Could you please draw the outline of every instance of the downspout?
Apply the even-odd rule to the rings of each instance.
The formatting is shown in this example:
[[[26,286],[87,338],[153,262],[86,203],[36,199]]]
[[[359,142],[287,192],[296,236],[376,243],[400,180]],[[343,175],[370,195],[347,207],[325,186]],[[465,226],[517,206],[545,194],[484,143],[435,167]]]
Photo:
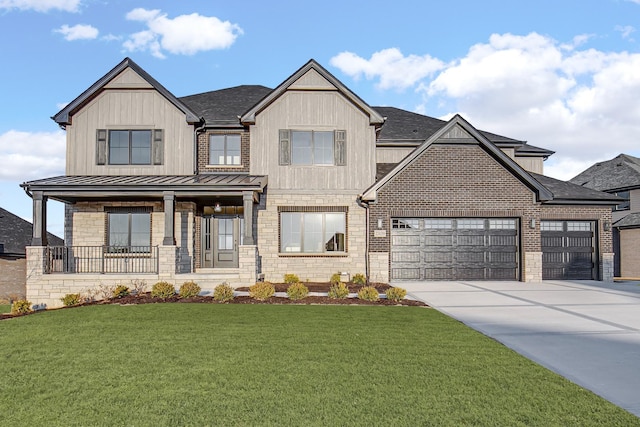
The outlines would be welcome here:
[[[357,200],[358,205],[364,208],[366,212],[365,213],[366,217],[365,226],[365,276],[368,284],[370,282],[369,277],[370,266],[369,265],[369,250],[370,230],[369,207],[369,203],[362,201],[362,195],[358,195]]]
[[[199,135],[205,127],[206,125],[205,119],[201,116],[200,121],[201,124],[194,129],[194,175],[195,175],[199,172],[198,167],[198,137]]]

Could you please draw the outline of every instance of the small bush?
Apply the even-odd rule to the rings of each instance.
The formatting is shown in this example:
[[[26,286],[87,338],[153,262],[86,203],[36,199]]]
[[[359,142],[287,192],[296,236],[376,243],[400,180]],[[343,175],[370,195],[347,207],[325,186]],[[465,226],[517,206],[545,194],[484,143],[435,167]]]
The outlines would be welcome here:
[[[139,295],[144,294],[146,290],[146,280],[135,279],[131,281],[131,284],[132,294]]]
[[[331,286],[328,293],[328,297],[334,299],[344,299],[348,297],[349,291],[349,290],[346,284],[342,283],[338,283],[338,284],[331,285]]]
[[[124,285],[117,285],[113,291],[113,292],[112,296],[115,298],[119,298],[130,295],[130,288]]]
[[[359,299],[367,301],[378,301],[379,299],[379,294],[376,288],[371,286],[364,286],[359,290],[357,294]]]
[[[167,298],[171,297],[175,295],[175,286],[165,281],[161,281],[154,284],[151,291],[151,296],[154,298]]]
[[[29,313],[33,311],[31,307],[31,302],[23,299],[19,300],[17,300],[12,302],[11,309],[11,314],[24,314]]]
[[[341,283],[341,275],[338,273],[336,273],[331,276],[330,281],[331,284],[334,285]]]
[[[71,306],[75,305],[80,304],[82,300],[81,296],[78,292],[77,294],[67,294],[63,297],[61,298],[61,302],[62,300],[64,306]]]
[[[396,287],[391,287],[393,288],[388,288],[386,291],[386,296],[388,300],[395,301],[400,301],[405,298],[407,292],[405,289]]]
[[[288,297],[292,300],[298,300],[303,299],[308,296],[309,292],[308,288],[304,284],[300,283],[294,283],[289,286],[286,291]]]
[[[294,274],[284,274],[284,283],[288,284],[292,284],[299,283],[300,281],[299,276],[298,276]]]
[[[97,289],[96,294],[100,299],[105,300],[112,298],[114,294],[115,290],[115,286],[100,284]]]
[[[363,286],[367,284],[366,276],[365,276],[362,274],[358,273],[354,275],[352,279],[352,283],[355,285]]]
[[[226,302],[232,300],[234,297],[234,290],[228,283],[224,282],[224,283],[218,285],[214,288],[213,297],[215,301],[222,302]]]
[[[179,293],[182,298],[187,298],[194,297],[198,296],[201,291],[201,287],[196,283],[191,281],[187,281],[182,284],[179,290]]]
[[[257,300],[263,301],[275,295],[275,289],[273,285],[269,282],[258,282],[253,285],[249,288],[249,296]]]

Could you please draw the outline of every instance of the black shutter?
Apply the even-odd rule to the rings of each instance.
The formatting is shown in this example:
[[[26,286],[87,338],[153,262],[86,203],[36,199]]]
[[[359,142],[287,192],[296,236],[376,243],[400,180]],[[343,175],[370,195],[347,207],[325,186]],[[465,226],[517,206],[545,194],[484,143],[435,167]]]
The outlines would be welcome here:
[[[291,165],[291,152],[290,135],[290,131],[286,129],[281,129],[279,132],[279,165]]]
[[[334,155],[335,165],[340,166],[346,165],[346,130],[336,130],[334,133]]]
[[[163,130],[161,129],[157,129],[153,131],[152,152],[152,165],[163,165],[164,151]]]
[[[96,165],[105,165],[107,158],[107,129],[98,129],[96,135]]]

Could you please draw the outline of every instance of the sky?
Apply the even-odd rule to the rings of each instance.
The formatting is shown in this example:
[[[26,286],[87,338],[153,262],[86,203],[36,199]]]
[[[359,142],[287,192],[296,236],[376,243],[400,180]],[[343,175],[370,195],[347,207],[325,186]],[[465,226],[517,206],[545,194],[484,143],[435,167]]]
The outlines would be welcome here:
[[[622,154],[640,155],[640,0],[511,0],[333,1],[254,1],[232,2],[185,0],[0,0],[0,179],[0,206],[30,221],[32,217],[32,201],[18,185],[26,181],[65,174],[65,133],[50,118],[127,56],[132,59],[177,97],[246,84],[276,87],[310,59],[316,60],[371,106],[392,106],[447,120],[457,112],[477,128],[556,151],[545,163],[545,174],[566,181],[596,162]],[[48,231],[63,236],[63,204],[48,202]]]

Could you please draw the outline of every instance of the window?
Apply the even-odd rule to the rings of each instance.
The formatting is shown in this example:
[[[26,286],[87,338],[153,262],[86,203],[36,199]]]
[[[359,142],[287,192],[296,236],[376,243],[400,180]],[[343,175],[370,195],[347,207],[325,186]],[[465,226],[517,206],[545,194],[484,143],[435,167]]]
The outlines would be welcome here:
[[[238,134],[231,134],[227,135],[210,135],[209,156],[209,164],[214,165],[241,165],[241,136]]]
[[[112,252],[149,252],[151,241],[151,216],[150,212],[126,212],[117,210],[107,214],[107,226],[108,230],[107,237],[107,244]]]
[[[416,219],[393,219],[392,222],[392,228],[395,229],[419,229],[420,227],[420,220]]]
[[[345,146],[346,142],[346,132],[341,130],[333,131],[314,131],[292,130],[285,129],[279,131],[280,143],[280,156],[279,163],[282,165],[335,165],[340,166],[345,165],[346,150]]]
[[[280,249],[282,253],[310,253],[345,252],[346,218],[346,212],[280,212]]]
[[[621,191],[614,193],[614,194],[619,197],[623,199],[624,199],[624,201],[616,206],[615,206],[614,210],[618,211],[625,210],[629,210],[630,208],[630,192],[628,191]]]
[[[489,222],[489,228],[492,229],[509,229],[513,230],[517,229],[516,224],[516,220],[514,219],[490,219]]]
[[[485,227],[485,221],[482,219],[458,219],[457,222],[457,228],[460,229],[484,229]]]
[[[425,219],[425,228],[428,229],[452,229],[453,227],[453,223],[451,219]]]
[[[151,130],[109,130],[109,164],[117,165],[138,164],[151,164],[151,142],[152,134]]]

